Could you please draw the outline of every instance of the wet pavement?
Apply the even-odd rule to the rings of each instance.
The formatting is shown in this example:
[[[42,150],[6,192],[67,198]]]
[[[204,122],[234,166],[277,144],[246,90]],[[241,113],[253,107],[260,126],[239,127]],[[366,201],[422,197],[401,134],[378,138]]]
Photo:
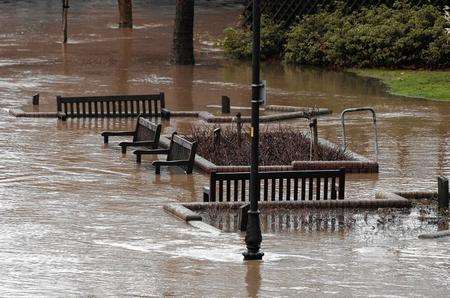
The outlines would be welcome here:
[[[52,119],[26,119],[10,117],[4,110],[0,115],[0,274],[0,296],[258,296],[445,296],[449,289],[449,240],[420,240],[410,235],[369,234],[346,235],[331,233],[264,234],[265,262],[260,264],[243,263],[240,253],[244,248],[242,236],[237,234],[211,234],[194,229],[164,212],[161,207],[169,201],[201,201],[201,191],[209,178],[197,172],[188,178],[178,169],[163,170],[161,177],[156,177],[148,159],[138,167],[131,156],[122,157],[116,142],[104,147],[98,133],[108,129],[124,129],[133,127],[133,120],[70,120],[65,124]],[[233,105],[247,105],[250,97],[250,69],[248,64],[222,60],[213,42],[225,26],[236,22],[239,10],[236,6],[198,1],[196,24],[197,65],[193,67],[177,67],[168,65],[174,8],[173,1],[135,1],[135,27],[133,31],[116,29],[117,17],[113,1],[86,1],[73,3],[69,15],[69,45],[61,45],[59,0],[0,1],[0,108],[23,108],[31,111],[31,95],[41,92],[41,111],[55,110],[55,95],[130,94],[166,92],[167,107],[180,110],[205,109],[206,104],[218,103],[221,95],[231,96]],[[349,175],[347,193],[348,198],[373,198],[375,191],[436,190],[436,175],[450,175],[450,103],[426,101],[389,96],[378,82],[344,73],[286,67],[275,64],[263,65],[263,77],[269,81],[269,99],[272,104],[327,107],[336,113],[319,121],[321,137],[340,142],[339,113],[347,107],[372,106],[377,110],[380,130],[380,174]],[[348,132],[351,150],[373,157],[371,123],[368,117],[352,117]],[[164,125],[185,132],[190,124],[186,119],[176,119]],[[294,122],[302,129],[307,124]]]

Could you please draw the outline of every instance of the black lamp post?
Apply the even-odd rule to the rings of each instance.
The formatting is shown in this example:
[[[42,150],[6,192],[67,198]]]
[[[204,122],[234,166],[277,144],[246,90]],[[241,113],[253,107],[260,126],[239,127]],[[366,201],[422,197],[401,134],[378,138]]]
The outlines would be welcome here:
[[[247,249],[243,254],[245,260],[261,260],[264,254],[260,250],[262,239],[260,224],[260,213],[258,209],[258,203],[260,195],[259,164],[259,109],[261,102],[261,90],[262,86],[260,78],[260,33],[261,21],[260,0],[253,0],[253,38],[252,71],[252,109],[251,134],[252,142],[251,153],[250,192],[250,209],[248,213],[248,220],[245,240]]]

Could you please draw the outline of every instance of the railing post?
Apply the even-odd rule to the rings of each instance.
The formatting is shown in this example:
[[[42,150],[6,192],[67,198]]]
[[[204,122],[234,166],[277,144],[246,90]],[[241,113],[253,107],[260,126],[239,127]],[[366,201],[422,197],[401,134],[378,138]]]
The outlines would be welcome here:
[[[216,185],[215,172],[211,172],[210,177],[210,189],[209,198],[209,202],[215,202],[216,200]]]
[[[222,114],[229,114],[231,110],[231,106],[230,99],[228,96],[222,96],[222,102],[221,106],[222,110]]]
[[[438,205],[440,210],[447,210],[448,212],[449,204],[449,181],[447,178],[440,176],[442,177],[438,177]]]
[[[237,131],[238,145],[241,146],[242,140],[242,124],[241,113],[238,113],[236,116]]]
[[[214,137],[214,144],[215,146],[219,145],[220,147],[221,139],[221,128],[218,128],[213,131]]]
[[[57,96],[57,112],[62,112],[62,107],[61,96]]]
[[[165,108],[165,93],[163,92],[160,93],[161,109]]]
[[[313,117],[315,118],[310,119],[310,125],[309,123],[311,134],[310,154],[310,160],[318,160],[318,124],[317,118]]]
[[[340,169],[339,180],[339,194],[338,199],[340,200],[344,200],[345,198],[345,169]]]
[[[239,222],[240,230],[241,232],[245,232],[247,230],[248,214],[248,213],[250,209],[250,204],[243,204],[239,209]]]

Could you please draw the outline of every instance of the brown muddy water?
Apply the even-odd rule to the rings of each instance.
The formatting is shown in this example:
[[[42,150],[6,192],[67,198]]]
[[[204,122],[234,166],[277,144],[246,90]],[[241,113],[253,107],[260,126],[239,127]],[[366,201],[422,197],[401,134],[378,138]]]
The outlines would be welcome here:
[[[264,233],[263,248],[266,254],[264,263],[243,263],[240,253],[244,248],[242,236],[236,233],[215,234],[199,231],[164,213],[161,206],[172,201],[200,201],[202,188],[209,178],[197,172],[189,178],[177,169],[163,170],[161,177],[156,177],[148,161],[138,167],[131,156],[121,157],[118,146],[103,147],[98,133],[103,130],[132,128],[133,120],[72,120],[62,124],[53,119],[19,119],[0,113],[0,296],[300,296],[429,296],[440,297],[448,295],[450,279],[450,239],[419,240],[411,233],[363,233],[352,236],[340,233]],[[55,110],[55,95],[75,95],[166,92],[168,107],[181,110],[204,109],[206,104],[218,103],[221,95],[229,95],[235,105],[248,105],[250,73],[248,64],[223,60],[213,42],[225,26],[236,22],[240,10],[235,4],[210,1],[197,1],[196,32],[197,65],[193,67],[175,67],[168,64],[175,1],[135,1],[135,30],[118,30],[115,1],[71,1],[69,25],[69,45],[60,44],[60,0],[0,1],[0,108],[23,108],[30,111],[31,94],[41,92],[41,111]],[[435,190],[436,175],[450,175],[450,103],[426,101],[389,96],[378,82],[343,73],[285,67],[273,64],[263,66],[263,77],[269,81],[269,103],[331,108],[336,113],[319,121],[321,136],[339,142],[338,115],[346,107],[372,106],[377,110],[380,130],[380,173],[376,175],[349,175],[347,198],[373,197],[377,190]],[[350,149],[371,157],[373,151],[369,117],[352,118],[349,130]],[[178,119],[166,124],[184,132],[189,126],[189,119]],[[307,126],[302,122],[296,122],[301,130]]]

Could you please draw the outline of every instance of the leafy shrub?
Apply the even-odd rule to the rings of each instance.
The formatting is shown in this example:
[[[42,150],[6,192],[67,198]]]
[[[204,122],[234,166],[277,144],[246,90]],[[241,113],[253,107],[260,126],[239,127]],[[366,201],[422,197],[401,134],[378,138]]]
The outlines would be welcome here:
[[[438,9],[429,5],[420,8],[398,3],[393,9],[383,5],[371,9],[365,8],[358,12],[348,15],[339,10],[331,13],[322,12],[314,15],[306,16],[288,32],[284,59],[289,63],[305,65],[344,67],[407,67],[446,68],[450,66],[450,36],[445,29],[450,25]]]
[[[224,30],[225,37],[218,42],[224,50],[226,55],[232,58],[239,59],[250,59],[252,56],[252,31],[248,28],[235,28],[229,27]],[[261,23],[261,57],[263,60],[278,56],[282,52],[284,40],[284,31],[277,25],[272,22],[267,18],[263,16]]]

